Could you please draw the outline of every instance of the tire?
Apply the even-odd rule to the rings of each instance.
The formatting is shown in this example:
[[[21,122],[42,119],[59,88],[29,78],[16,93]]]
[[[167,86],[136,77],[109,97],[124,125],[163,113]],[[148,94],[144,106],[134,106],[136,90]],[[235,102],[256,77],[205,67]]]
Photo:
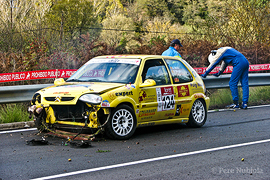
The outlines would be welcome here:
[[[113,110],[110,116],[109,120],[105,126],[105,134],[111,139],[123,140],[128,139],[133,135],[136,129],[137,123],[136,117],[134,112],[132,108],[126,105],[121,105],[119,106]]]
[[[207,117],[206,106],[204,102],[202,100],[198,99],[193,103],[190,113],[189,118],[188,124],[187,122],[186,125],[190,127],[194,127],[196,128],[201,127],[205,124]]]

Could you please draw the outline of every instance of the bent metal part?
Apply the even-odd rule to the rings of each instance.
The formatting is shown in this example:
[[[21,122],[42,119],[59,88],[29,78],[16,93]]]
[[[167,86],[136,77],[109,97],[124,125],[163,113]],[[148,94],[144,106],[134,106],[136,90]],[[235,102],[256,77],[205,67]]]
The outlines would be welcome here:
[[[45,129],[46,133],[44,134],[48,135],[55,136],[62,138],[64,138],[70,140],[85,140],[89,141],[89,140],[93,141],[97,135],[101,133],[103,130],[103,128],[108,121],[108,118],[105,122],[105,123],[98,127],[98,129],[95,133],[91,134],[83,134],[81,133],[83,129],[84,128],[88,125],[86,123],[81,129],[81,131],[77,133],[74,133],[66,131],[55,129],[49,128],[47,124],[43,121],[42,123],[41,121],[41,125],[39,129],[40,133],[44,131]],[[30,116],[34,114],[35,114],[34,119],[35,124],[37,124],[39,120],[40,116],[42,116],[42,114],[43,108],[39,107],[36,106],[36,105],[32,105],[34,106],[29,107],[28,111],[30,114]],[[108,117],[109,119],[109,116]]]

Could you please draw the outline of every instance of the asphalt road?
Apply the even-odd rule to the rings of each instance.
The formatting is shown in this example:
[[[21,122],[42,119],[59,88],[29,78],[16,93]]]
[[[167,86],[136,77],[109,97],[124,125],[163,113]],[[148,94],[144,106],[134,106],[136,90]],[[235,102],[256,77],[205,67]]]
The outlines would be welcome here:
[[[179,124],[144,128],[138,129],[132,139],[124,141],[118,141],[105,139],[101,137],[97,140],[91,143],[91,147],[85,148],[74,148],[64,143],[65,139],[54,137],[49,137],[45,139],[51,144],[40,146],[26,145],[26,142],[35,139],[41,139],[36,130],[25,131],[21,132],[0,132],[0,141],[1,145],[0,154],[0,179],[4,180],[19,179],[33,179],[37,178],[44,179],[108,179],[112,180],[117,179],[165,179],[249,179],[270,179],[270,106],[256,108],[250,108],[246,110],[211,112],[208,113],[208,119],[205,125],[201,128],[189,128],[184,125]]]

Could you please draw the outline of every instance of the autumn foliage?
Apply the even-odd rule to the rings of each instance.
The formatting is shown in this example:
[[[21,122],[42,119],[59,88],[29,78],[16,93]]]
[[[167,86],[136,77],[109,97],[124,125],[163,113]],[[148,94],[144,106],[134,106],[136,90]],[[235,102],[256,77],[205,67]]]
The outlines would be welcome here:
[[[90,59],[94,57],[102,55],[121,54],[128,52],[120,48],[110,46],[104,42],[99,42],[98,39],[90,40],[90,34],[81,35],[80,43],[80,47],[76,48],[72,51],[68,51],[67,49],[62,49],[56,50],[50,54],[47,51],[47,43],[42,39],[35,39],[29,42],[29,47],[22,52],[0,52],[0,65],[1,73],[5,73],[51,69],[77,69]],[[180,53],[185,60],[193,67],[204,67],[209,65],[207,58],[211,50],[224,46],[230,46],[235,48],[245,55],[251,64],[263,64],[270,63],[270,47],[266,44],[256,43],[251,47],[235,47],[234,44],[221,44],[217,45],[206,40],[195,40],[183,39],[182,42],[183,46],[180,50]],[[162,39],[157,38],[149,43],[148,45],[142,45],[130,50],[127,54],[148,54],[159,55],[168,48],[170,43],[166,42]]]

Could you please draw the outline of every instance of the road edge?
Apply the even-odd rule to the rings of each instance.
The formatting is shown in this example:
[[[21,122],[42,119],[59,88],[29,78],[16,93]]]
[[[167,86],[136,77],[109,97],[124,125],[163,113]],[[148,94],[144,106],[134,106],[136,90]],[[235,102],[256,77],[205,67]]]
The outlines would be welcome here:
[[[28,121],[26,122],[20,122],[8,123],[0,124],[0,131],[5,130],[18,129],[31,128],[35,127],[35,125],[34,121]]]

